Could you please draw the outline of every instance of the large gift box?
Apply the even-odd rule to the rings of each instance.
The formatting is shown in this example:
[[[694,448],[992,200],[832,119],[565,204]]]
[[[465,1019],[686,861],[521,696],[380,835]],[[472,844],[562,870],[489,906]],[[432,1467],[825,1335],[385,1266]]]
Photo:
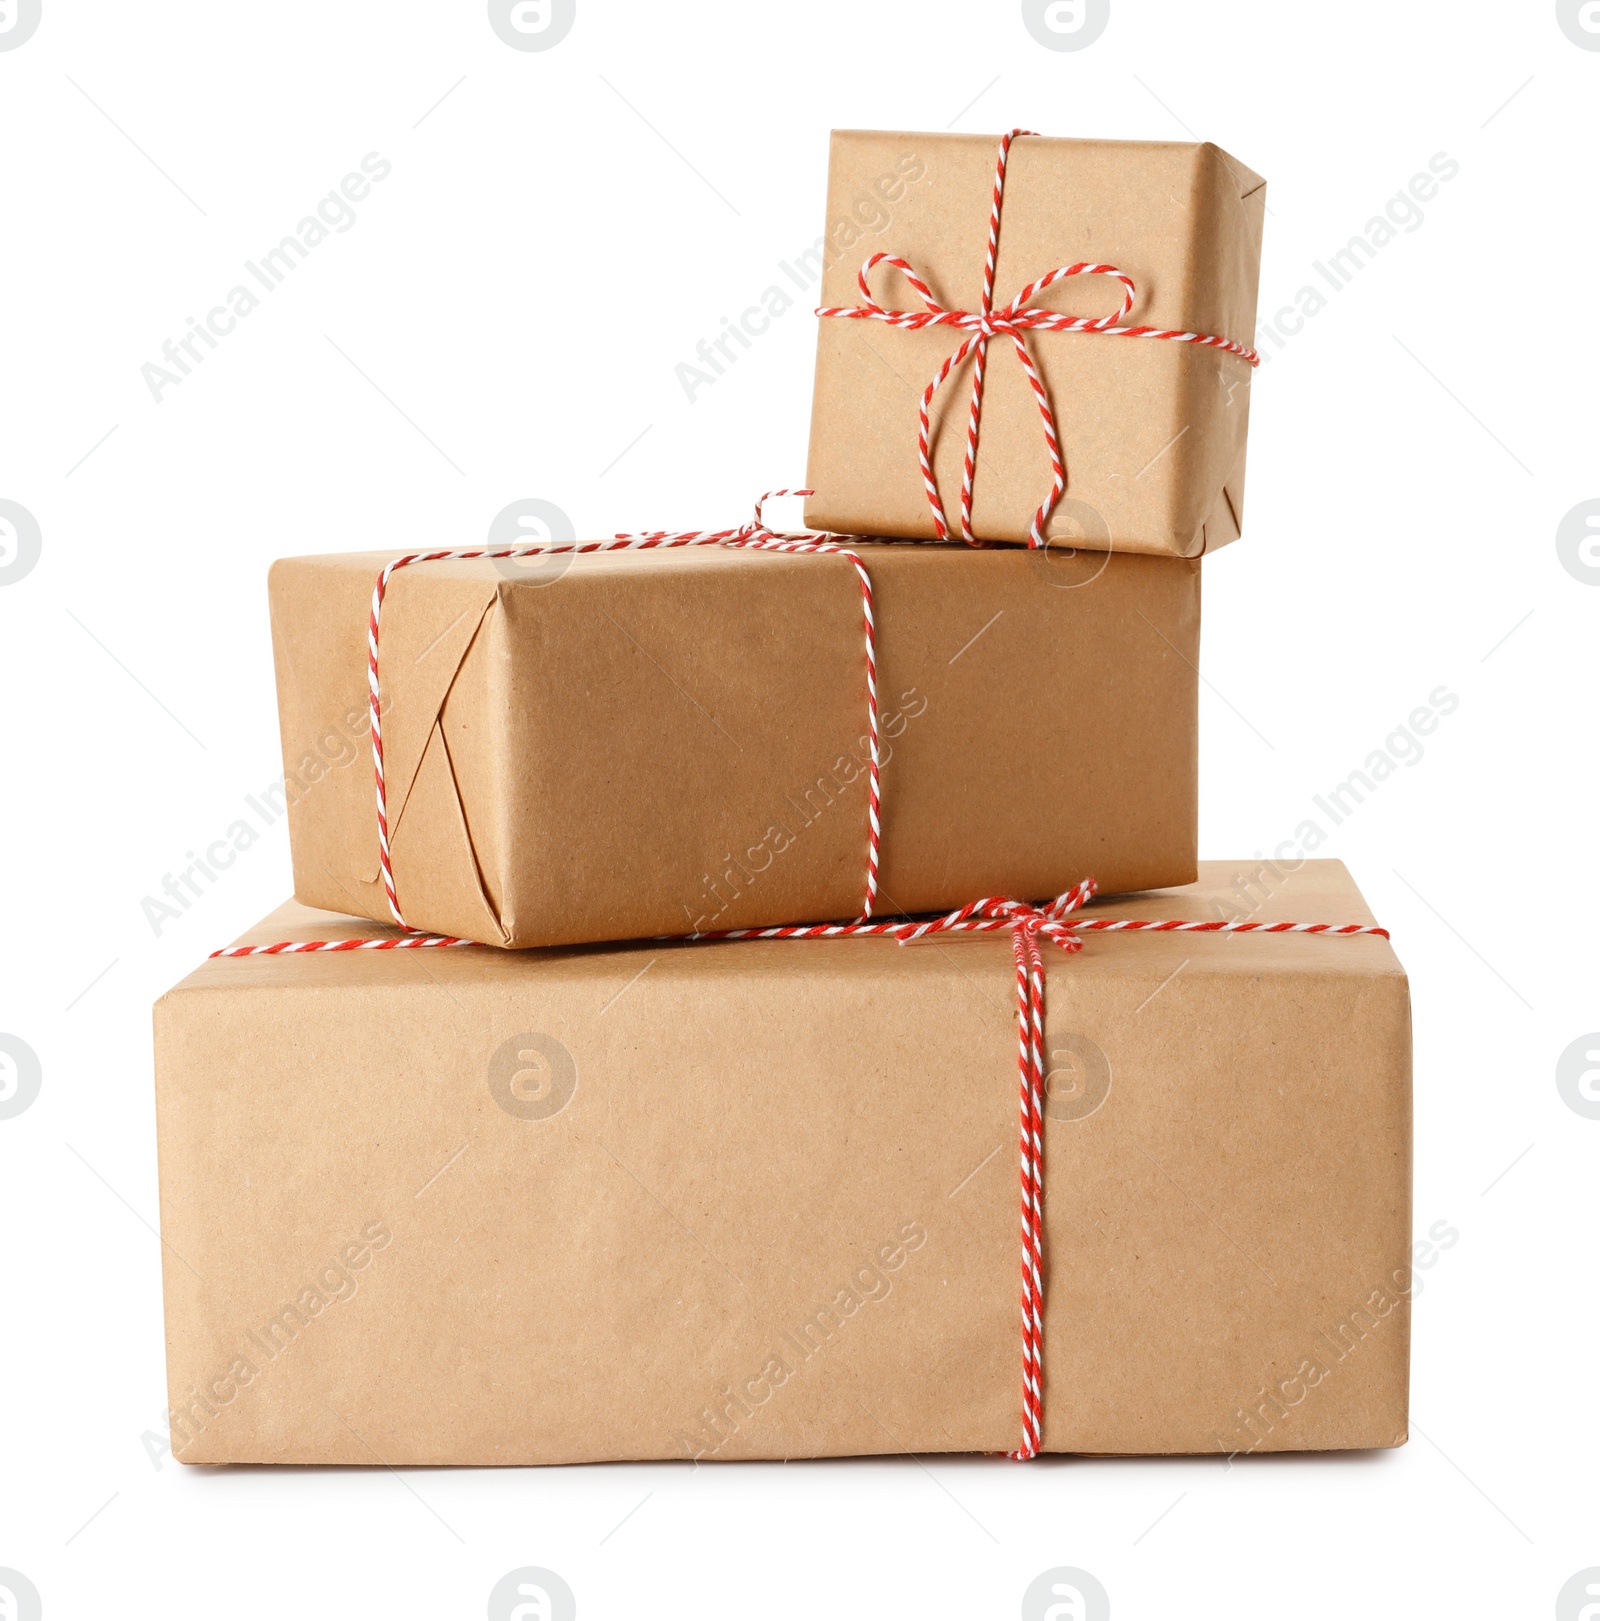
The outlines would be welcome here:
[[[1021,1420],[1016,966],[1011,932],[662,943],[513,953],[471,946],[265,954],[208,961],[156,1006],[163,1254],[173,1453],[183,1461],[419,1465],[1017,1450]],[[1209,1453],[1391,1446],[1407,1436],[1411,1028],[1406,979],[1386,939],[1375,935],[1092,931],[1072,956],[1040,938],[1045,968],[1041,1374],[1042,1448],[1088,1453]],[[1341,864],[1205,866],[1196,885],[1088,907],[1087,920],[1371,923]],[[357,921],[287,905],[249,933],[246,944],[400,938]]]
[[[1052,412],[1065,490],[1038,537],[1080,546],[1193,557],[1239,536],[1265,181],[1213,144],[1018,137],[1010,146],[999,191],[995,136],[842,130],[831,137],[826,230],[817,245],[822,274],[806,517],[816,528],[932,538],[939,506],[951,536],[960,537],[963,482],[971,482],[969,533],[981,540],[1024,543],[1053,488],[1054,464],[1035,389],[1014,346],[1025,344]],[[975,465],[966,470],[976,354],[962,360],[932,395],[928,469],[919,458],[919,410],[925,391],[963,343],[987,347]],[[1053,328],[1039,317],[1066,315],[1138,330],[1118,333]],[[1031,293],[1033,284],[1057,271],[1074,271]],[[983,302],[987,265],[992,263],[989,314]]]
[[[872,586],[881,788],[875,839],[862,585],[851,557],[706,546],[543,557],[416,562],[389,576],[369,670],[369,604],[385,554],[293,558],[273,565],[270,594],[296,898],[307,904],[390,922],[389,884],[405,924],[516,948],[860,916],[865,908],[870,843],[878,854],[875,913],[951,908],[981,894],[1050,895],[1092,871],[1108,892],[1185,882],[1195,875],[1199,565],[1132,557],[862,543],[853,548]],[[375,801],[368,698],[378,692],[388,872]]]

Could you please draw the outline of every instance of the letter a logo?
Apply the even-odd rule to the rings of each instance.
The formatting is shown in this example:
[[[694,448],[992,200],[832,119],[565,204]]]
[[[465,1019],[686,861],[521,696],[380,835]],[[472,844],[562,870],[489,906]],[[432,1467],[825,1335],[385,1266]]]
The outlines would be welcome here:
[[[576,1621],[576,1602],[571,1589],[557,1573],[542,1567],[521,1567],[508,1572],[490,1592],[487,1608],[488,1621]]]
[[[1070,1583],[1056,1582],[1051,1585],[1051,1596],[1055,1601],[1048,1605],[1044,1612],[1043,1621],[1087,1621],[1086,1606],[1082,1591]]]
[[[508,1621],[552,1621],[552,1607],[549,1593],[542,1587],[533,1583],[518,1583],[517,1594],[522,1601],[513,1607]]]

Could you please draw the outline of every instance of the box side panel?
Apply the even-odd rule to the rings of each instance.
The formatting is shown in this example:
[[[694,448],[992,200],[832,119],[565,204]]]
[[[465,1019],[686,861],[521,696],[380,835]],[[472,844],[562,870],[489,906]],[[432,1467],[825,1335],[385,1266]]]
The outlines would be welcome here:
[[[724,568],[571,575],[550,590],[513,594],[506,604],[505,924],[510,944],[531,945],[828,920],[860,914],[866,890],[870,753],[859,585],[845,559],[739,554]],[[863,545],[859,550],[874,586],[882,780],[880,912],[955,907],[986,893],[1045,898],[1092,874],[1107,892],[1185,882],[1194,876],[1199,578],[1195,566],[1097,553],[1071,555]]]
[[[1227,966],[1227,942],[1149,936],[1138,973],[1064,976],[1051,1008],[1052,1098],[1046,1144],[1051,1254],[1048,1293],[1047,1446],[1085,1452],[1222,1452],[1390,1447],[1406,1440],[1409,1356],[1411,1131],[1409,1002],[1402,975],[1370,970],[1374,941],[1325,941],[1315,968],[1293,947],[1278,972]],[[1330,954],[1347,946],[1345,968]]]
[[[385,557],[350,554],[281,560],[270,570],[269,585],[296,894],[303,903],[390,921],[391,913],[380,878],[369,705],[367,629],[374,583]],[[403,908],[409,901],[439,926],[480,938],[497,939],[496,924],[485,903],[450,749],[439,723],[440,712],[496,593],[492,574],[463,572],[459,565],[428,564],[395,573],[384,601],[380,626],[379,684],[389,835]]]
[[[895,905],[914,911],[961,905],[984,894],[1047,898],[1092,875],[1106,893],[1186,882],[1195,877],[1200,579],[1197,565],[1100,553],[928,551],[907,548],[874,558],[882,610],[884,693],[898,702],[901,718],[884,775],[884,889]]]

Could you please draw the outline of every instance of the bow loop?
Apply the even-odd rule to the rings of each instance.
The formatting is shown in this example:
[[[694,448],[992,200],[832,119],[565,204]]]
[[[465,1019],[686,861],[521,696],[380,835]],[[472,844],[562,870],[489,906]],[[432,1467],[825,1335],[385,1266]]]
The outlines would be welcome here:
[[[1137,297],[1137,286],[1131,277],[1113,265],[1098,263],[1081,262],[1058,267],[1023,288],[1002,313],[1033,329],[1057,331],[1106,331],[1119,325],[1130,314]],[[1073,316],[1030,307],[1037,296],[1061,281],[1090,276],[1103,276],[1113,279],[1121,285],[1123,297],[1121,308],[1113,314],[1103,317]]]
[[[951,314],[938,300],[927,283],[903,257],[885,252],[876,252],[866,260],[858,273],[858,286],[864,302],[863,307],[883,317],[900,317],[919,324],[930,324],[928,316],[944,317]],[[900,271],[922,302],[927,314],[920,317],[910,311],[892,310],[876,301],[872,294],[868,277],[879,264],[886,264]]]
[[[802,498],[811,496],[814,492],[809,488],[782,488],[765,492],[755,502],[752,523],[738,531],[740,539],[750,539],[759,534],[774,538],[825,540],[826,536],[808,531],[780,536],[770,529],[765,519],[764,511],[767,501],[781,498],[796,497]]]

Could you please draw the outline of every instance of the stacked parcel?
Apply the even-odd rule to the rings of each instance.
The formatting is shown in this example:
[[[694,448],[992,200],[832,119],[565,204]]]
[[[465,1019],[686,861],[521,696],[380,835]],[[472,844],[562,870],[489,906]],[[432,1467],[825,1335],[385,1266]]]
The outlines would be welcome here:
[[[296,897],[157,1004],[157,1081],[173,1453],[188,1462],[504,1464],[685,1457],[714,1460],[933,1451],[1164,1453],[1390,1446],[1407,1437],[1411,1038],[1405,975],[1341,865],[1196,863],[1199,556],[1239,535],[1264,182],[1212,146],[847,131],[833,137],[811,444],[806,534],[742,527],[537,547],[294,558],[274,566],[270,593]],[[1020,1160],[1023,1290],[1017,1299]]]

